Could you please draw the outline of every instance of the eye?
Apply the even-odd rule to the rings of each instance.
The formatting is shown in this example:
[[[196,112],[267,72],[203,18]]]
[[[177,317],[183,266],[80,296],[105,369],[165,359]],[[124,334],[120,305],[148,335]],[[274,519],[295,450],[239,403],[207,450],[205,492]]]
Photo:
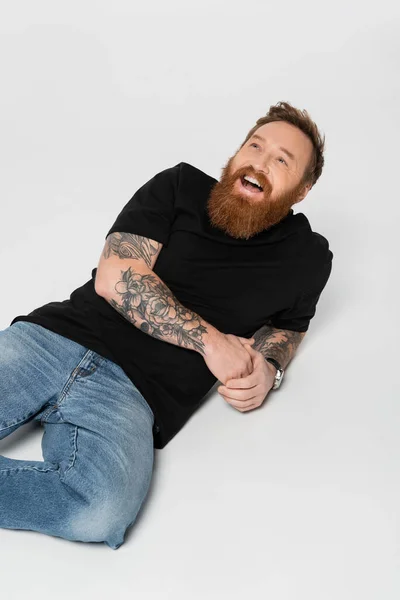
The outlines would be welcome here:
[[[258,147],[256,148],[260,148],[260,146],[256,143],[252,142],[254,143],[250,143],[250,147],[253,146]],[[282,158],[284,157],[278,157],[278,160],[282,160],[287,167],[288,167],[288,166],[287,162]]]

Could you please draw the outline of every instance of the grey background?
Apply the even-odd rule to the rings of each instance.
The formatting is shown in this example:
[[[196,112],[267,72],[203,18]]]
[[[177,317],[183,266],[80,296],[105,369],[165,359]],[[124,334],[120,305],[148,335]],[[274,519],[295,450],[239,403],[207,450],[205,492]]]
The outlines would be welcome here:
[[[40,1],[1,2],[0,29],[0,200],[1,329],[5,329],[16,314],[25,314],[48,301],[67,299],[72,290],[87,281],[100,256],[106,232],[134,191],[158,171],[185,160],[219,179],[222,166],[258,118],[281,99],[308,110],[326,137],[325,169],[317,185],[294,210],[306,213],[314,230],[327,237],[334,255],[333,271],[307,335],[287,371],[282,389],[269,395],[261,410],[242,414],[226,404],[216,392],[166,448],[157,452],[150,494],[125,544],[116,552],[101,544],[74,543],[32,532],[0,530],[1,594],[11,600],[29,594],[29,598],[122,598],[134,592],[140,599],[201,599],[272,598],[276,600],[398,599],[400,593],[399,558],[399,423],[398,343],[399,255],[399,8],[395,2],[255,2],[140,2]],[[10,457],[40,459],[41,430],[28,424],[0,444],[0,452]]]

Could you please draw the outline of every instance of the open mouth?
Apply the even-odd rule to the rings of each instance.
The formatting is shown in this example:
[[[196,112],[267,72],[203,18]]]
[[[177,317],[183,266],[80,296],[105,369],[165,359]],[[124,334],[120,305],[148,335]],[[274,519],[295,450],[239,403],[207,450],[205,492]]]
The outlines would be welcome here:
[[[242,176],[239,181],[240,181],[240,185],[241,189],[245,191],[248,194],[262,194],[263,190],[257,185],[247,180]]]

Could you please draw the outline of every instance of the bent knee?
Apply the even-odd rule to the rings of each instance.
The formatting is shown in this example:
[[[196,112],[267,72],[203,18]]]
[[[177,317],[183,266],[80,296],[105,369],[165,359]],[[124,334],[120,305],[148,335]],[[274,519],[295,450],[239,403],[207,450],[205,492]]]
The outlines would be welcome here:
[[[123,541],[126,530],[135,518],[138,511],[132,506],[129,514],[126,508],[124,509],[121,502],[110,499],[88,505],[80,509],[70,516],[68,527],[70,538],[77,541],[90,542],[104,542],[113,547],[118,547]]]

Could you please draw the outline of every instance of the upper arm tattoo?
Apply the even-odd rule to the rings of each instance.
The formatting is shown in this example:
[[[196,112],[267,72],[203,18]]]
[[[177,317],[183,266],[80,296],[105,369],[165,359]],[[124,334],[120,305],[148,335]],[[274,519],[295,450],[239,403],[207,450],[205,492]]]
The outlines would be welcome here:
[[[122,259],[129,258],[142,259],[151,270],[163,245],[159,242],[143,236],[121,232],[115,232],[107,236],[102,256],[106,259],[113,255],[115,255]]]

